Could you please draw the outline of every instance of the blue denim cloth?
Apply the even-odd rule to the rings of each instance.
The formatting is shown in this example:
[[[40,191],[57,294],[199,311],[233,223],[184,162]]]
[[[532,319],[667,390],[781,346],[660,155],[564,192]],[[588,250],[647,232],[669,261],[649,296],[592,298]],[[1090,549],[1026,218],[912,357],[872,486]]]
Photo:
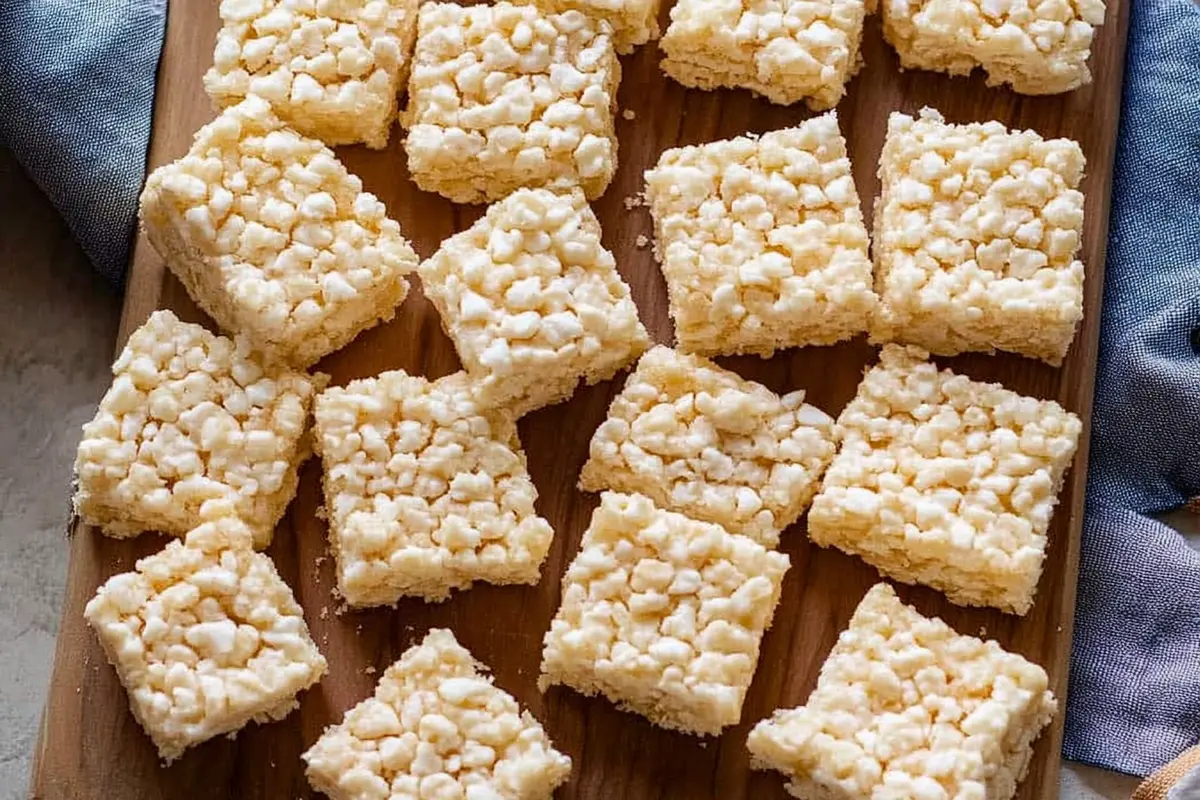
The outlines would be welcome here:
[[[136,222],[137,197],[144,177],[157,69],[165,29],[166,0],[0,0],[0,139],[60,211],[69,228],[97,269],[117,285],[125,273]]]
[[[1114,187],[1100,365],[1093,421],[1093,442],[1065,752],[1068,757],[1131,773],[1147,773],[1200,739],[1200,558],[1174,532],[1147,516],[1177,506],[1200,492],[1200,188],[1200,12],[1191,0],[1126,0],[1132,3],[1132,22]],[[155,72],[164,31],[165,0],[0,0],[0,136],[52,199],[99,270],[117,282],[125,271],[149,136]]]
[[[1177,533],[1149,516],[1176,507],[1200,493],[1200,7],[1191,0],[1132,0],[1125,84],[1113,187],[1107,268],[1077,612],[1064,753],[1067,757],[1135,774],[1147,774],[1200,740],[1200,556]]]

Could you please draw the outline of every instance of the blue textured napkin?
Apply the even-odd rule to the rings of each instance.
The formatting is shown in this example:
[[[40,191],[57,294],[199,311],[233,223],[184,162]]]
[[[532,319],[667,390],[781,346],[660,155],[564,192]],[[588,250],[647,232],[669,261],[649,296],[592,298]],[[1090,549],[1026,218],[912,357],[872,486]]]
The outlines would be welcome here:
[[[1179,505],[1200,492],[1200,11],[1192,0],[1132,0],[1132,21],[1114,186],[1100,365],[1093,421],[1093,440],[1065,750],[1068,757],[1131,773],[1146,774],[1200,739],[1200,557],[1176,533],[1147,516]],[[96,267],[115,282],[125,271],[149,137],[155,75],[165,22],[166,0],[0,0],[0,137],[57,206]]]
[[[1177,533],[1148,516],[1177,507],[1200,492],[1200,8],[1191,0],[1133,0],[1124,93],[1114,177],[1106,280],[1074,646],[1064,753],[1071,758],[1135,774],[1146,774],[1200,740],[1200,556]]]
[[[0,0],[0,139],[59,210],[69,228],[97,269],[117,285],[124,277],[134,230],[138,195],[144,176],[157,68],[166,20],[166,0]]]

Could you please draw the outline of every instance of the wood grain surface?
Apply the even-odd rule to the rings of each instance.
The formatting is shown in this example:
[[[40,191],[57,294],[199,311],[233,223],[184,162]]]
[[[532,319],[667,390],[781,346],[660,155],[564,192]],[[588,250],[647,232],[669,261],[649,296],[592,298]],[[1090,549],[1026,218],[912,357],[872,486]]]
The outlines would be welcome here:
[[[31,779],[31,796],[41,799],[170,800],[312,797],[298,755],[350,706],[371,693],[378,674],[432,626],[449,626],[477,657],[492,667],[498,683],[542,720],[557,746],[575,760],[572,778],[557,794],[563,798],[783,798],[780,775],[750,771],[744,743],[748,728],[777,708],[802,704],[815,684],[818,668],[877,572],[855,558],[808,544],[802,522],[784,534],[782,548],[793,559],[774,624],[767,636],[741,724],[707,740],[666,732],[609,705],[557,687],[543,696],[535,688],[542,636],[557,606],[560,577],[573,555],[597,499],[574,488],[591,436],[624,377],[578,392],[569,402],[528,415],[519,426],[542,512],[557,532],[540,584],[534,587],[477,586],[436,607],[405,600],[397,608],[337,614],[324,522],[318,520],[319,463],[304,467],[299,493],[269,552],[304,608],[316,641],[331,663],[330,673],[286,720],[205,744],[165,769],[127,708],[125,694],[80,614],[99,583],[164,545],[157,534],[117,542],[81,525],[73,532],[68,583],[51,687]],[[873,18],[863,41],[866,64],[838,109],[868,219],[877,190],[876,165],[890,111],[934,106],[955,122],[992,120],[1080,141],[1089,163],[1083,257],[1087,268],[1085,318],[1072,352],[1062,370],[1009,355],[946,358],[940,363],[1028,394],[1058,400],[1087,419],[1093,392],[1111,173],[1120,99],[1129,0],[1110,0],[1106,24],[1098,32],[1092,55],[1093,85],[1062,97],[1030,98],[985,86],[980,75],[967,79],[900,71]],[[773,107],[740,91],[688,92],[659,74],[657,48],[648,45],[625,59],[619,101],[635,118],[617,120],[621,165],[612,187],[593,205],[653,339],[672,341],[665,287],[649,248],[636,246],[638,235],[653,236],[646,210],[625,208],[625,199],[642,191],[642,174],[665,148],[788,126],[810,115],[805,109]],[[1025,619],[985,610],[957,608],[931,590],[900,587],[902,597],[966,633],[983,633],[1045,666],[1061,701],[1067,687],[1088,439],[1086,430],[1052,526],[1048,555],[1035,606]],[[199,79],[211,60],[218,4],[204,0],[177,0],[171,4],[154,118],[150,165],[156,166],[183,155],[195,129],[213,116]],[[414,290],[393,323],[367,333],[319,365],[340,383],[395,367],[436,378],[457,369],[457,360],[431,306]],[[444,238],[470,224],[482,211],[420,192],[408,178],[398,129],[385,152],[343,147],[338,154],[388,206],[422,257],[430,256]],[[721,359],[724,364],[779,391],[805,388],[809,400],[835,416],[849,399],[875,350],[858,340],[834,347],[789,351],[770,359]],[[155,308],[173,308],[186,319],[204,320],[142,236],[135,247],[119,344]],[[1062,713],[1040,741],[1020,798],[1056,798]]]

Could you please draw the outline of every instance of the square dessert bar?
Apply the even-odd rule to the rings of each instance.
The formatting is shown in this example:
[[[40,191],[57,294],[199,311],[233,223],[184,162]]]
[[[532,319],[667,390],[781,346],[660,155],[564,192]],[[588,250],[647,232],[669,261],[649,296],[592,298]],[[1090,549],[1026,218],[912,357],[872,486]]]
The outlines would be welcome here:
[[[417,186],[463,204],[497,201],[520,187],[582,188],[590,200],[604,193],[614,174],[617,160],[614,114],[620,71],[608,22],[590,19],[578,10],[550,14],[530,5],[514,5],[507,2],[467,6],[428,2],[421,6],[406,109],[401,120],[409,132],[405,144],[410,172]]]
[[[947,125],[937,112],[925,108],[917,119],[896,112],[891,115],[879,169],[882,191],[876,206],[874,248],[880,306],[872,324],[872,340],[910,343],[940,355],[1001,349],[1061,365],[1082,315],[1084,267],[1077,257],[1081,243],[1084,197],[1078,189],[1086,162],[1078,144],[1068,139],[1045,140],[1033,131],[1011,132],[998,122]]]
[[[964,76],[979,66],[984,69],[989,87],[1008,83],[1016,93],[1038,95],[1066,92],[1092,81],[1087,64],[1095,28],[1103,24],[1106,10],[1103,0],[1061,0],[1024,4],[978,0],[881,0],[884,36],[896,51],[902,68],[929,70]]]
[[[875,303],[867,234],[843,137],[833,112],[788,129],[665,151],[655,168],[646,172],[646,196],[656,228],[655,251],[667,283],[670,309],[680,349],[705,355],[752,353],[766,356],[779,349],[814,344],[832,344],[866,331]]]
[[[554,532],[535,511],[536,490],[528,474],[515,423],[505,412],[487,410],[478,403],[469,378],[461,372],[432,382],[396,370],[326,391],[317,398],[315,446],[323,460],[325,501],[340,593],[351,606],[387,605],[407,595],[439,602],[477,579],[500,584],[536,584]]]
[[[636,359],[649,346],[649,338],[638,318],[637,309],[609,251],[602,246],[600,224],[580,192],[558,195],[546,190],[520,190],[492,207],[471,228],[446,240],[436,254],[419,266],[425,296],[434,304],[466,370],[479,389],[481,403],[491,407],[507,406],[515,416],[567,399],[581,381],[589,385],[608,379]]]
[[[619,54],[631,54],[635,47],[658,37],[659,33],[658,16],[662,0],[532,0],[533,4],[549,13],[561,13],[571,10],[578,10],[590,18],[604,20],[610,24],[615,48]]]
[[[660,345],[646,353],[610,407],[608,418],[596,431],[590,444],[590,457],[581,471],[580,487],[586,491],[612,490],[645,494],[659,507],[723,526],[728,532],[743,534],[770,548],[777,546],[780,532],[798,519],[812,499],[822,472],[834,456],[833,419],[813,406],[805,404],[803,390],[780,397],[758,383],[750,382],[702,357],[681,354]]]
[[[285,127],[264,99],[252,96],[199,130],[188,155],[151,173],[141,198],[141,216],[148,238],[195,302],[225,330],[243,334],[270,357],[304,367],[349,343],[358,333],[392,317],[409,289],[404,276],[416,267],[418,258],[395,222],[387,218],[385,206],[320,143]]]
[[[890,586],[880,583],[867,593],[820,671],[818,683],[805,706],[778,712],[752,729],[747,742],[754,768],[779,770],[788,778],[787,792],[802,800],[864,800],[868,798],[1011,800],[1028,769],[1034,742],[1058,708],[1045,671],[1021,656],[1004,651],[997,642],[959,635],[939,618],[928,619],[900,601]]]
[[[432,629],[420,644],[410,648],[384,674],[373,695],[347,712],[342,723],[330,727],[303,756],[311,786],[334,800],[365,800],[369,798],[456,798],[460,800],[532,800],[551,797],[555,788],[570,776],[571,759],[555,750],[541,725],[508,693],[493,685],[493,679],[447,629]]]
[[[418,0],[221,0],[220,13],[223,24],[216,41],[213,66],[204,74],[204,87],[219,108],[235,105],[252,93],[269,101],[278,115],[299,132],[331,146],[360,143],[378,149],[386,146],[390,128],[397,115],[397,99],[408,77],[408,62],[415,36]]]
[[[156,311],[133,333],[112,368],[114,381],[100,402],[95,418],[84,426],[75,464],[76,488],[73,506],[83,521],[111,536],[128,537],[150,529],[181,537],[201,522],[214,507],[228,503],[252,531],[255,547],[266,548],[297,487],[299,466],[310,454],[307,425],[314,398],[328,379],[267,363],[240,338],[236,343],[194,324],[182,323],[171,311]]]
[[[545,637],[539,689],[562,684],[589,696],[600,693],[623,709],[642,715],[661,727],[702,735],[714,735],[740,720],[743,701],[756,668],[761,640],[773,617],[790,559],[744,536],[729,533],[720,526],[659,509],[645,496],[605,492],[583,537],[579,553],[563,577],[561,606]]]
[[[182,754],[185,749],[220,735],[233,735],[247,723],[282,719],[299,705],[295,695],[320,681],[328,666],[311,638],[300,607],[268,556],[252,551],[251,533],[234,517],[222,517],[196,527],[183,541],[172,541],[160,553],[138,560],[135,571],[111,577],[87,605],[84,614],[128,693],[132,713],[155,744],[162,759],[168,763]]]
[[[746,88],[776,104],[790,105],[803,100],[812,110],[821,111],[834,107],[844,95],[846,84],[861,66],[860,45],[868,4],[860,0],[738,0],[717,3],[710,0],[680,0],[670,11],[671,21],[660,45],[666,56],[660,66],[665,73],[685,86],[708,90],[721,87]]]
[[[869,370],[836,424],[841,444],[808,515],[808,531],[813,542],[855,554],[897,581],[930,585],[958,604],[991,606],[1023,616],[1031,607],[1042,568],[1050,520],[1081,432],[1081,421],[1057,403],[1021,396],[996,384],[980,383],[927,363],[924,351],[892,345],[883,348],[880,364]]]

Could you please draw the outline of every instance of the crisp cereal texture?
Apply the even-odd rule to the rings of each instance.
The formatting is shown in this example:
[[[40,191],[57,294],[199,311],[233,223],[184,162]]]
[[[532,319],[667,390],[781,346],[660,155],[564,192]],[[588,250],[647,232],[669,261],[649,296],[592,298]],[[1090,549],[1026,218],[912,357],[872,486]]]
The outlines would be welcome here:
[[[776,547],[782,530],[797,520],[812,499],[822,472],[834,456],[833,419],[816,407],[804,403],[804,391],[794,391],[781,398],[762,385],[748,381],[702,357],[684,355],[659,345],[643,355],[622,391],[612,402],[607,419],[591,438],[590,456],[581,472],[580,487],[586,491],[612,490],[645,494],[662,508],[721,525],[729,532],[743,534],[768,547]]]
[[[959,635],[939,618],[928,619],[900,601],[890,586],[880,583],[867,593],[821,670],[817,686],[804,707],[778,711],[751,731],[747,744],[754,768],[779,770],[789,779],[788,793],[806,800],[1011,800],[1029,767],[1033,743],[1058,710],[1045,670],[1020,656],[1004,651],[997,642]]]
[[[679,349],[704,355],[753,353],[765,356],[788,347],[834,343],[865,332],[875,304],[866,230],[846,148],[834,112],[771,133],[667,150],[646,177],[646,197],[654,220],[656,236],[655,251],[666,280]]]
[[[284,126],[265,100],[253,95],[199,130],[188,155],[151,173],[141,198],[141,216],[148,238],[193,298],[224,330],[242,334],[269,357],[305,367],[349,343],[360,332],[392,317],[409,289],[404,276],[416,267],[418,258],[381,202],[347,171],[327,147]]]
[[[555,750],[540,723],[509,694],[493,684],[493,679],[447,629],[433,629],[385,672],[373,695],[347,712],[342,723],[330,727],[304,755],[310,784],[333,800],[541,800],[550,798],[555,788],[570,776],[571,759]]]
[[[426,3],[421,7],[406,110],[401,120],[409,132],[405,143],[410,174],[419,187],[463,204],[497,201],[521,187],[582,188],[590,200],[604,193],[616,169],[617,155],[614,116],[621,71],[607,21],[590,19],[578,10],[547,14],[535,6],[500,3],[464,7],[448,3]]]
[[[1078,189],[1086,163],[1080,145],[1068,139],[1045,140],[1033,131],[1010,132],[999,122],[950,125],[935,111],[925,108],[917,119],[896,112],[891,115],[879,169],[882,191],[875,210],[876,283],[881,302],[871,326],[872,341],[910,343],[941,355],[1001,349],[1061,365],[1083,313],[1084,265],[1076,258],[1081,244],[1084,197]]]
[[[256,547],[266,548],[297,487],[299,466],[311,454],[306,426],[314,398],[328,378],[268,364],[241,339],[236,342],[180,320],[170,311],[157,311],[133,333],[112,368],[114,379],[92,420],[84,426],[75,464],[76,486],[73,506],[83,521],[114,537],[129,537],[150,529],[181,537],[207,517],[214,507],[229,503],[252,531]]]
[[[708,90],[721,87],[746,88],[778,104],[789,105],[802,101],[817,112],[833,108],[845,94],[846,84],[861,66],[860,43],[868,4],[860,0],[728,0],[719,3],[708,0],[679,0],[670,11],[671,22],[660,44],[665,56],[660,65],[666,74],[686,86]]]
[[[926,352],[889,344],[883,351],[880,363],[866,373],[856,395],[836,422],[841,445],[808,515],[808,530],[813,542],[858,555],[886,575],[906,583],[922,583],[941,590],[956,604],[993,606],[1023,616],[1032,605],[1045,554],[1049,524],[1081,432],[1081,420],[1055,402],[1023,397],[997,384],[975,382],[926,361]]]
[[[581,382],[590,385],[610,378],[633,361],[650,345],[628,288],[617,271],[614,256],[602,246],[600,224],[580,192],[559,195],[543,189],[521,190],[487,209],[486,215],[469,229],[446,240],[436,254],[419,266],[425,296],[433,303],[466,371],[478,386],[482,404],[507,408],[516,416],[567,399]]]
[[[331,146],[361,143],[376,149],[384,148],[397,113],[397,97],[407,82],[409,60],[416,32],[417,0],[221,0],[220,11],[223,26],[217,36],[213,65],[204,76],[204,87],[220,109],[236,104],[252,93],[269,101],[278,115],[299,132]]]
[[[461,372],[432,382],[396,370],[325,391],[316,401],[316,447],[323,460],[325,498],[340,593],[352,607],[392,604],[404,595],[439,601],[476,580],[502,584],[536,584],[554,532],[535,511],[536,490],[528,474],[515,423],[506,412],[488,409],[478,402],[470,380]]]
[[[561,13],[571,10],[577,10],[594,19],[603,19],[612,27],[612,37],[616,51],[621,54],[631,54],[636,47],[657,38],[659,34],[658,16],[662,0],[532,0],[533,4],[549,13]]]
[[[744,536],[729,533],[719,526],[656,508],[648,497],[605,492],[583,537],[579,553],[563,577],[561,606],[545,637],[539,689],[562,684],[589,696],[600,693],[624,710],[640,714],[661,727],[701,735],[714,735],[740,720],[743,701],[755,671],[762,637],[772,621],[789,558]]]
[[[881,0],[884,36],[895,49],[902,67],[964,75],[981,66],[991,87],[1009,83],[1013,91],[1024,94],[1041,95],[1066,92],[1092,82],[1087,63],[1095,28],[1103,24],[1106,11],[1103,0],[1046,0],[1034,4],[1007,0]]]
[[[225,733],[231,736],[251,721],[263,723],[284,718],[298,706],[296,695],[320,681],[328,666],[310,636],[300,607],[267,556],[253,551],[250,531],[233,517],[226,516],[201,525],[157,554],[139,560],[134,571],[110,577],[88,604],[83,615],[96,634],[128,695],[132,712],[168,764],[190,747]]]

